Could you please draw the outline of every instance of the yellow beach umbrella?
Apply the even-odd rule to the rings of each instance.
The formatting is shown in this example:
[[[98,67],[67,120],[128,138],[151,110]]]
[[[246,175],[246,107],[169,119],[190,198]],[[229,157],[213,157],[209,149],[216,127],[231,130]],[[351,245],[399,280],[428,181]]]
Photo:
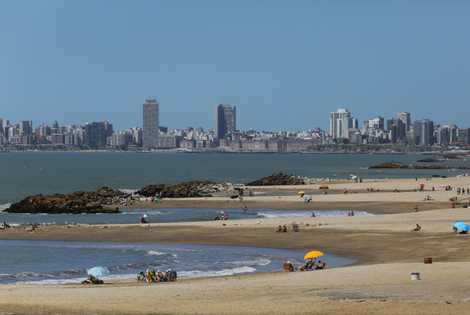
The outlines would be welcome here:
[[[305,192],[303,191],[299,191],[298,194],[305,194]]]
[[[319,251],[312,251],[308,253],[307,253],[305,257],[304,258],[304,259],[315,258],[323,255],[323,253]]]

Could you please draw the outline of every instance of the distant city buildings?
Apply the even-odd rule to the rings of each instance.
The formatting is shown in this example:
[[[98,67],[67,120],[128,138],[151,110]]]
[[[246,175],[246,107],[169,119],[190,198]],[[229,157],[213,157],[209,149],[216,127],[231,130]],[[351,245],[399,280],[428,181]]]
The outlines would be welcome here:
[[[233,134],[236,130],[236,106],[224,105],[225,104],[220,104],[214,108],[214,134],[215,138],[222,139],[226,139],[228,134],[231,133]]]
[[[358,126],[358,120],[352,116],[348,109],[340,109],[330,113],[330,133],[317,128],[295,132],[281,131],[275,132],[250,130],[242,131],[236,129],[236,107],[226,104],[220,104],[214,107],[214,128],[206,131],[201,127],[188,126],[184,129],[170,129],[159,125],[159,105],[156,100],[147,100],[143,105],[143,128],[137,127],[114,131],[112,124],[105,121],[89,122],[84,125],[74,125],[62,126],[55,120],[50,127],[44,123],[34,128],[32,120],[24,120],[14,124],[0,118],[0,149],[28,147],[40,148],[57,147],[77,147],[85,149],[101,149],[105,147],[118,147],[124,150],[130,148],[149,151],[163,150],[201,152],[306,152],[316,147],[321,151],[320,145],[344,145],[391,144],[446,147],[453,148],[470,148],[470,128],[458,128],[455,124],[442,126],[428,119],[416,120],[412,125],[410,114],[406,112],[397,113],[397,118],[385,119],[379,116],[363,121],[362,126]]]
[[[143,148],[157,148],[159,145],[158,141],[159,137],[159,103],[156,102],[156,100],[146,100],[146,103],[143,104]]]

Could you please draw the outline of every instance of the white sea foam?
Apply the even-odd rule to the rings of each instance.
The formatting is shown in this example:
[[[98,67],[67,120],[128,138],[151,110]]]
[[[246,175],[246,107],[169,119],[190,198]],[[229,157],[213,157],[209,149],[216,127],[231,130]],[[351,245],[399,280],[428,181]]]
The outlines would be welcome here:
[[[251,267],[243,266],[245,267],[239,267],[231,269],[227,269],[215,271],[202,271],[198,270],[190,271],[184,271],[178,272],[178,275],[184,277],[202,277],[221,276],[225,276],[237,274],[248,273],[256,271],[256,269]]]
[[[11,203],[6,204],[0,205],[0,212],[1,212],[6,209],[10,207],[11,205]]]
[[[164,255],[167,253],[152,251],[150,251],[146,254],[150,256],[159,255]]]
[[[117,189],[120,191],[126,194],[130,194],[134,193],[138,191],[138,189]]]
[[[276,211],[264,211],[257,214],[263,216],[267,218],[291,218],[300,217],[298,218],[306,217],[310,217],[313,212],[316,217],[335,217],[346,216],[350,212],[348,211],[335,210],[331,211]],[[363,211],[354,211],[355,216],[359,216],[374,215]]]
[[[252,265],[265,266],[271,263],[272,262],[268,259],[260,258],[255,260],[249,261],[233,261],[232,264],[235,265],[241,265],[245,266],[248,265]]]

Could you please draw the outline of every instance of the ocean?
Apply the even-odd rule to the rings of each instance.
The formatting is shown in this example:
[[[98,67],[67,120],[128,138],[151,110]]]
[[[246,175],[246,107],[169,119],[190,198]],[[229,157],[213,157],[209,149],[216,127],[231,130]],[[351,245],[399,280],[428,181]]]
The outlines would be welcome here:
[[[24,225],[34,222],[44,225],[86,224],[115,224],[138,223],[140,215],[146,214],[155,222],[182,222],[214,220],[216,216],[229,214],[231,219],[246,219],[310,217],[311,211],[289,211],[266,209],[258,209],[245,214],[241,210],[219,209],[142,209],[128,210],[124,208],[121,214],[80,215],[10,214],[1,210],[29,195],[73,192],[79,190],[94,190],[98,186],[106,186],[130,192],[152,184],[176,184],[183,181],[200,180],[210,180],[218,182],[246,183],[278,172],[311,178],[347,178],[351,173],[366,178],[392,178],[429,177],[433,175],[455,176],[463,172],[447,170],[383,170],[369,169],[370,166],[393,160],[416,165],[422,155],[362,155],[328,154],[155,154],[107,153],[1,153],[0,158],[0,222],[5,221],[14,225]],[[137,272],[151,268],[158,270],[172,269],[178,271],[179,276],[211,276],[280,270],[283,262],[289,260],[296,266],[301,264],[304,253],[281,250],[219,246],[151,244],[142,244],[16,241],[0,241],[1,260],[0,273],[0,283],[35,284],[55,284],[79,282],[86,277],[86,269],[96,266],[106,266],[111,273],[102,280],[135,278]],[[356,261],[325,253],[321,260],[327,261],[327,267],[337,267],[351,264]],[[316,216],[346,216],[348,211],[315,211]],[[370,215],[364,212],[355,212],[355,215]],[[451,163],[467,166],[469,162]]]

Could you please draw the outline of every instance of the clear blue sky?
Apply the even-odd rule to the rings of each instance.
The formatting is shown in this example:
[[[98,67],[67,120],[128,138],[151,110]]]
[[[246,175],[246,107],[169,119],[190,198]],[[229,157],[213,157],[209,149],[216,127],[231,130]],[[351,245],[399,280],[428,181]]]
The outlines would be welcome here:
[[[329,132],[329,113],[340,108],[348,108],[359,122],[379,116],[387,119],[402,111],[410,111],[412,121],[427,118],[441,124],[456,123],[460,128],[469,127],[470,89],[470,1],[96,1],[5,1],[0,1],[0,117],[16,124],[20,120],[33,120],[33,128],[43,123],[50,125],[56,119],[60,125],[78,124],[105,119],[114,124],[114,130],[142,126],[142,105],[149,96],[160,102],[160,125],[171,128],[202,127],[206,130],[213,128],[213,107],[222,102],[237,106],[237,128],[241,130],[298,131],[318,127]]]

